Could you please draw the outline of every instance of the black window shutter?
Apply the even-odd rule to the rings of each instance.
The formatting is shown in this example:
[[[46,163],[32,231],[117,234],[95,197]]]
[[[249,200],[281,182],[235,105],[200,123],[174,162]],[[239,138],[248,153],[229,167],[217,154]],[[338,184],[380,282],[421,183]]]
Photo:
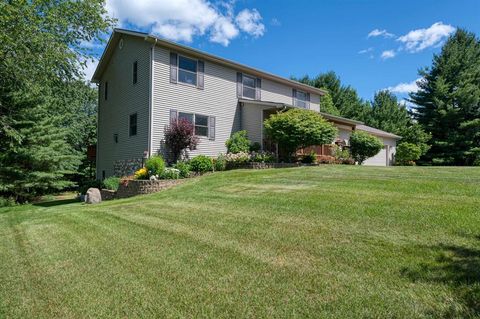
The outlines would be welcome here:
[[[310,109],[310,93],[306,93],[306,108],[309,109]]]
[[[262,79],[258,78],[256,80],[256,100],[261,100],[261,80]]]
[[[297,91],[298,90],[294,89],[292,91],[292,105],[295,106],[296,106],[296,101],[295,101],[296,99],[296,95]]]
[[[204,61],[199,60],[197,64],[197,88],[202,89],[204,88]]]
[[[209,133],[208,133],[210,141],[211,140],[215,140],[215,126],[216,118],[214,116],[210,116],[209,119]]]
[[[170,53],[170,82],[173,83],[177,83],[177,53],[171,52]]]
[[[243,94],[242,89],[243,89],[242,82],[242,74],[241,72],[237,72],[237,97],[240,98],[244,95]]]
[[[175,122],[176,122],[177,118],[177,110],[173,109],[170,109],[170,123]]]

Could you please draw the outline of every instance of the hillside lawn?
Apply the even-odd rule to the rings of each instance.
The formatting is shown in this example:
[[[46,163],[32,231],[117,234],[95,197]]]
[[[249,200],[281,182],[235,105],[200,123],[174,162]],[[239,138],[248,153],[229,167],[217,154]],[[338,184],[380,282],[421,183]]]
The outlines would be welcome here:
[[[388,167],[328,166],[262,170],[237,170],[212,174],[189,180],[179,186],[156,194],[90,205],[64,200],[0,209],[0,317],[25,318],[121,317],[258,318],[288,317],[309,318],[360,318],[480,317],[480,168]]]

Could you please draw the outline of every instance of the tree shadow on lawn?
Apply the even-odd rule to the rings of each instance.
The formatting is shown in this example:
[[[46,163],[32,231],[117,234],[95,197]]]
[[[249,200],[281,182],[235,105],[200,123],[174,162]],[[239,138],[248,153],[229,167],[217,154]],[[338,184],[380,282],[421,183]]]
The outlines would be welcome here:
[[[48,207],[52,207],[62,205],[70,204],[75,203],[79,203],[79,200],[74,198],[73,199],[69,199],[57,200],[42,202],[33,203],[33,206]]]
[[[462,308],[451,308],[443,315],[446,317],[478,317],[480,314],[480,249],[451,245],[440,245],[426,247],[437,252],[437,257],[432,262],[426,263],[425,262],[411,268],[405,268],[401,270],[402,275],[406,276],[415,282],[420,281],[434,282],[444,284],[453,290],[457,302],[462,304]],[[480,236],[476,236],[476,239],[480,240]]]

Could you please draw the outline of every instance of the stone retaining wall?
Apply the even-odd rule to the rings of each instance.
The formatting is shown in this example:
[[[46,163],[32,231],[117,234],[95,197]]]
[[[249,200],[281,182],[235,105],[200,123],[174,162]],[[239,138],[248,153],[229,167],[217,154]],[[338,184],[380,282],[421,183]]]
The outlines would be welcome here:
[[[111,190],[105,189],[101,189],[100,191],[102,200],[110,200],[115,198],[116,196],[116,192]]]
[[[127,180],[121,182],[118,190],[117,190],[115,198],[124,198],[131,197],[137,195],[154,193],[171,187],[179,184],[184,181],[180,179],[175,180]]]

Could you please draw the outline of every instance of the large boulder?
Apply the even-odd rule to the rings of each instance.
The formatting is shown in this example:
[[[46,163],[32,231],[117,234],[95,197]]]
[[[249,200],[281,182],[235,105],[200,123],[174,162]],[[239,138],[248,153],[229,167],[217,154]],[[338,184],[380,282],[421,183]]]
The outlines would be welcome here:
[[[100,203],[102,200],[100,190],[97,188],[89,188],[86,193],[86,203],[91,204]]]

